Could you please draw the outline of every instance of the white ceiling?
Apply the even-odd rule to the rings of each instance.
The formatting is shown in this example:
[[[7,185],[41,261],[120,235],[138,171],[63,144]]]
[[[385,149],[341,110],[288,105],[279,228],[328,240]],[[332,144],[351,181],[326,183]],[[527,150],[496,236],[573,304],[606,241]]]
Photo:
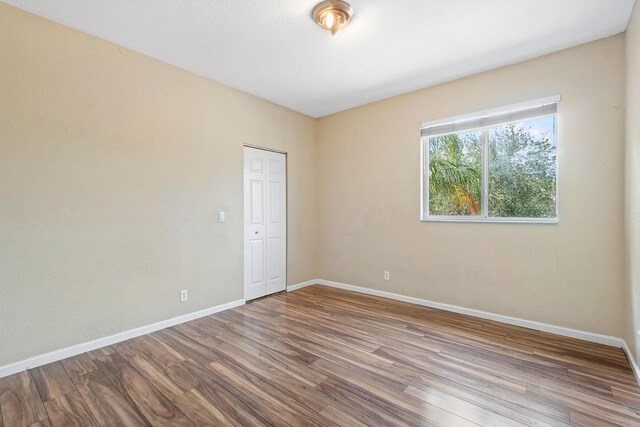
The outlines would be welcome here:
[[[355,15],[350,25],[334,38],[311,20],[311,12],[317,0],[1,0],[7,3],[249,93],[314,117],[319,117],[377,100],[517,62],[622,32],[626,29],[634,0],[351,0]]]

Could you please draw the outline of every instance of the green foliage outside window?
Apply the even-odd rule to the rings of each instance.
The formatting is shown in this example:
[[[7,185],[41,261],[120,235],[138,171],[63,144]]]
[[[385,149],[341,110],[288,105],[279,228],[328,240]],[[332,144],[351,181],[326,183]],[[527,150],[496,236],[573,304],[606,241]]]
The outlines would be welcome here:
[[[481,158],[482,132],[468,132],[436,137],[429,139],[429,202],[430,214],[447,216],[454,215],[479,215],[481,211]]]
[[[505,125],[478,131],[466,132],[428,138],[429,168],[429,214],[441,216],[481,216],[483,211],[482,202],[482,160],[483,140],[487,137],[488,172],[488,217],[495,218],[505,217],[518,218],[556,218],[556,169],[555,116],[550,116],[539,119]]]

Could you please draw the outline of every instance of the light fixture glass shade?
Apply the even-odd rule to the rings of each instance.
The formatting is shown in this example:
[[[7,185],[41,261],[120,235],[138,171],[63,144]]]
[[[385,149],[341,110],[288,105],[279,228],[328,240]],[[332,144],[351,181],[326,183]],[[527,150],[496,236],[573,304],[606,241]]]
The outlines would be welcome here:
[[[328,12],[325,17],[324,20],[324,26],[327,28],[332,28],[335,22],[335,18],[333,13],[332,12]]]
[[[353,13],[351,6],[347,2],[339,0],[328,0],[320,3],[314,8],[312,15],[315,22],[321,27],[331,32],[332,35],[336,35],[340,30],[343,27],[351,20]]]

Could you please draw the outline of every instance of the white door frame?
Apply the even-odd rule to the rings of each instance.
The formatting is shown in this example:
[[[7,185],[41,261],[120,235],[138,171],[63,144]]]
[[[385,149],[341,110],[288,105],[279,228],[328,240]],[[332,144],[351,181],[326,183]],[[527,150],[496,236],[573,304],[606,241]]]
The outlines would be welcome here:
[[[288,154],[287,152],[255,145],[249,144],[243,144],[243,154],[245,148],[250,148],[284,155],[285,168],[284,172],[285,182],[284,208],[285,216],[285,222],[284,226],[285,236],[284,242],[285,246],[285,257],[284,261],[285,265],[284,270],[284,292],[287,288],[288,258]],[[246,270],[245,266],[246,260],[245,252],[246,250],[245,242],[246,238],[246,221],[244,220],[245,212],[245,199],[243,194],[243,288],[244,298],[247,301],[247,289],[244,275]],[[243,164],[243,193],[245,192],[244,183],[244,161]]]

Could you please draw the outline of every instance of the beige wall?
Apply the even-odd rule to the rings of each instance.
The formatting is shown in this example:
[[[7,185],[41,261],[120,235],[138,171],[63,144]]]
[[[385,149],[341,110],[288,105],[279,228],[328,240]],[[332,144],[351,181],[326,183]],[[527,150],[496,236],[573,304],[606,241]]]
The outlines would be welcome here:
[[[242,298],[242,144],[249,143],[289,152],[289,285],[318,277],[588,331],[631,338],[631,310],[621,311],[625,296],[624,205],[624,168],[625,36],[617,36],[537,59],[343,112],[318,121],[0,3],[0,344],[0,366],[38,354]],[[561,94],[559,138],[560,172],[560,225],[420,223],[419,218],[419,123],[556,94]],[[629,92],[627,156],[630,183],[639,173],[638,109],[638,10],[627,41]],[[632,220],[640,211],[640,196],[628,184],[628,226],[634,236],[640,234]],[[630,239],[630,275],[639,296],[640,246],[636,248]],[[177,303],[179,289],[189,288],[190,301]],[[224,225],[215,220],[219,209],[228,212]],[[391,282],[382,281],[382,270],[391,270]]]
[[[626,44],[627,62],[626,66],[627,88],[626,145],[626,227],[629,282],[629,288],[627,298],[627,329],[626,338],[630,348],[634,351],[636,358],[640,364],[640,342],[637,331],[640,331],[640,187],[640,125],[640,6],[637,1],[628,28],[626,38]]]
[[[249,143],[289,152],[289,284],[316,278],[315,120],[0,3],[0,295],[0,366],[52,350],[242,298],[242,215],[243,143]],[[189,289],[189,302],[178,303],[179,289]],[[215,213],[220,210],[227,211],[227,222],[218,224]]]
[[[552,324],[615,336],[623,334],[624,254],[623,214],[624,176],[624,35],[620,35],[529,61],[361,107],[319,119],[319,277],[331,280]],[[554,95],[562,95],[559,111],[559,225],[537,225],[419,222],[419,129],[422,122]],[[391,271],[391,281],[383,281],[383,270]]]

